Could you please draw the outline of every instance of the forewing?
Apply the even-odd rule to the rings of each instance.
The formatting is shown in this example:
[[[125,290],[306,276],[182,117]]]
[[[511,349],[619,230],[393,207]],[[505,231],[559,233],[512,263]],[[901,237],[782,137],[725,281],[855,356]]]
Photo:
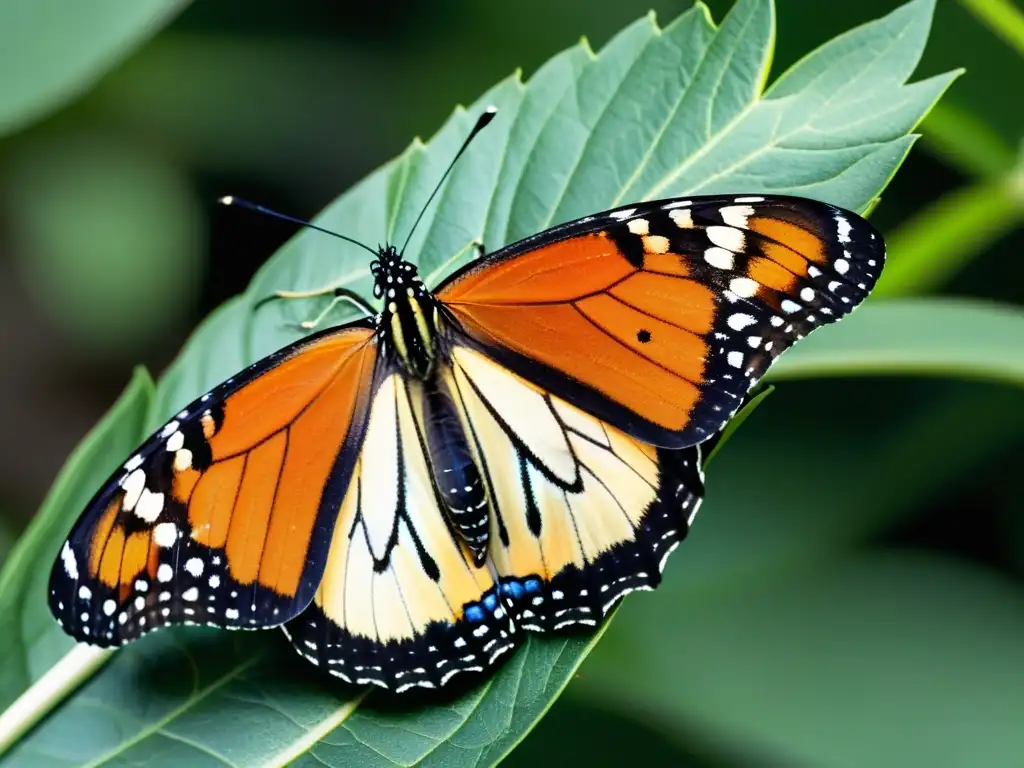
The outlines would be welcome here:
[[[659,201],[613,211],[554,228],[487,257],[450,278],[436,291],[450,321],[485,353],[503,365],[585,411],[648,443],[676,448],[700,443],[719,431],[738,408],[746,394],[779,355],[804,335],[847,314],[868,295],[883,268],[883,239],[867,221],[853,213],[816,201],[791,197],[718,197]]]
[[[50,575],[50,607],[65,631],[81,641],[103,646],[119,645],[161,626],[176,623],[198,623],[230,628],[258,628],[278,625],[302,611],[313,597],[325,565],[331,530],[361,442],[378,357],[374,330],[359,324],[313,335],[262,360],[195,401],[150,437],[98,492],[74,526]]]

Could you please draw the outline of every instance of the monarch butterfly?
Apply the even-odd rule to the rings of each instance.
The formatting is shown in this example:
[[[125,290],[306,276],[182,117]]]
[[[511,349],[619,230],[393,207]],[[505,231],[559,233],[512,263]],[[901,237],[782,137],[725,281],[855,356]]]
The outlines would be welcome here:
[[[190,404],[154,434],[101,487],[74,526],[54,563],[49,588],[50,609],[65,631],[86,644],[117,646],[170,623],[253,629],[282,626],[296,650],[314,664],[350,682],[394,689],[441,687],[460,672],[484,672],[508,656],[525,634],[599,623],[627,592],[657,587],[667,557],[685,536],[703,496],[700,445],[717,435],[776,357],[804,335],[849,313],[869,294],[883,266],[882,237],[859,215],[824,203],[787,196],[717,195],[645,202],[562,224],[475,260],[431,291],[393,245],[377,248],[371,268],[382,312],[310,335],[251,365]],[[484,112],[452,164],[492,116]]]

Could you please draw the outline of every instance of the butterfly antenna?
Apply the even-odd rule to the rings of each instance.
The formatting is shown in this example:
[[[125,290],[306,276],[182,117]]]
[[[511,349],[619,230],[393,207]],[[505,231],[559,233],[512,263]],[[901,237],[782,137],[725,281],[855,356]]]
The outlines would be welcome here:
[[[412,236],[430,204],[440,189],[445,180],[461,156],[478,133],[492,121],[497,112],[497,108],[489,105],[480,116],[472,130],[464,141],[440,179],[423,207],[409,232],[400,252],[400,256],[404,255],[404,252],[410,241]]]
[[[298,224],[304,227],[330,235],[363,248],[374,256],[378,256],[378,251],[354,239],[316,225],[308,221],[280,213],[249,201],[232,196],[224,196],[217,201],[228,206],[236,206],[244,208],[276,218]]]

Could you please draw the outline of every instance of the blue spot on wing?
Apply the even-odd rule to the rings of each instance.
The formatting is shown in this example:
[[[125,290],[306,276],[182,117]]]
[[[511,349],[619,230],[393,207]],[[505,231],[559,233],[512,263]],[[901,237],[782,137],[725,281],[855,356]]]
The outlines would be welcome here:
[[[520,598],[523,594],[524,590],[522,584],[517,581],[510,581],[502,584],[501,589],[504,594],[510,595],[514,598]]]

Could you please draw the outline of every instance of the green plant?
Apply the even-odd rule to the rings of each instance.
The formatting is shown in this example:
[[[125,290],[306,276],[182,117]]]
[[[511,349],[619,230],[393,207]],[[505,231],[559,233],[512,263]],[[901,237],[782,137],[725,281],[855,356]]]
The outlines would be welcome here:
[[[956,76],[954,72],[906,85],[925,44],[934,2],[916,0],[819,48],[765,89],[774,41],[774,11],[768,1],[740,0],[717,30],[701,5],[660,29],[648,18],[629,26],[597,55],[582,44],[557,55],[524,83],[516,76],[497,84],[468,111],[459,110],[427,144],[416,143],[327,208],[316,223],[371,242],[405,232],[481,105],[495,102],[503,115],[458,166],[409,248],[427,275],[442,276],[471,258],[478,237],[493,248],[560,221],[632,200],[723,191],[786,192],[818,197],[861,211],[872,205],[914,143],[910,133]],[[337,283],[366,294],[370,276],[361,255],[313,233],[301,233],[268,262],[245,291],[205,321],[157,386],[139,373],[113,411],[70,460],[31,529],[19,543],[0,577],[0,631],[10,663],[0,670],[0,697],[8,704],[42,679],[55,683],[43,700],[14,709],[31,717],[60,706],[8,754],[11,762],[172,762],[186,758],[220,763],[281,765],[296,757],[333,764],[493,763],[505,756],[543,715],[601,636],[533,638],[490,680],[453,702],[426,707],[391,705],[364,691],[329,685],[301,668],[273,632],[242,636],[202,631],[164,631],[113,655],[73,655],[78,673],[99,671],[76,693],[74,669],[45,678],[71,646],[48,616],[43,586],[62,536],[95,486],[146,433],[195,396],[259,357],[296,338],[295,323],[320,307],[284,301],[255,312],[255,302],[279,288],[302,289]],[[776,456],[754,455],[742,429],[714,465],[708,506],[698,523],[700,547],[684,546],[665,586],[652,597],[630,600],[594,656],[607,658],[580,687],[664,721],[710,722],[727,737],[735,725],[718,701],[680,700],[670,692],[693,681],[665,670],[693,671],[673,645],[687,637],[694,658],[712,659],[720,639],[740,636],[752,603],[790,606],[805,594],[784,582],[774,593],[770,582],[716,610],[715,601],[783,560],[795,571],[879,524],[880,501],[869,482],[844,496],[849,512],[818,526],[770,480],[800,466],[808,495],[882,473],[926,432],[934,414],[883,442],[865,442],[841,464],[801,449],[796,439]],[[773,370],[773,381],[843,375],[940,375],[1024,384],[1024,320],[1017,311],[979,304],[920,298],[870,303],[848,320],[803,342]],[[969,256],[906,235],[921,251],[895,269],[889,293],[906,293],[941,260],[949,272]],[[832,566],[841,578],[808,597],[825,605],[849,597],[845,580],[865,564]],[[814,758],[817,741],[780,745],[780,754]],[[672,609],[671,632],[648,639],[645,631]],[[823,426],[812,422],[787,426],[811,444]],[[789,724],[781,721],[754,734],[768,743]],[[949,452],[935,451],[926,471],[939,472]],[[1010,435],[1020,424],[1005,418],[999,427]],[[227,723],[245,724],[245,741]],[[731,665],[727,646],[716,669]]]

